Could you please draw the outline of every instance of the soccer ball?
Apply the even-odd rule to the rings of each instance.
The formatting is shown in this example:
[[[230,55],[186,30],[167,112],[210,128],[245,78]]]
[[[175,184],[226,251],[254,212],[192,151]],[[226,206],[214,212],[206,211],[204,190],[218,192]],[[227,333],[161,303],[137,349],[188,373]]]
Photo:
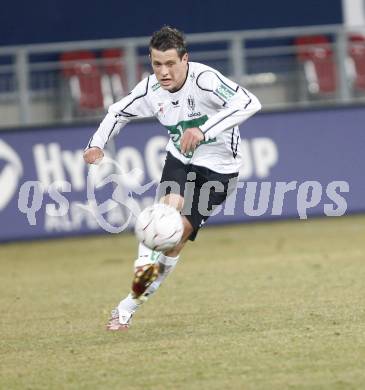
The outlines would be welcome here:
[[[165,204],[155,204],[144,209],[137,218],[135,226],[135,233],[138,240],[152,250],[163,251],[171,249],[179,243],[182,237],[183,231],[183,225],[181,216],[178,211],[174,208]]]

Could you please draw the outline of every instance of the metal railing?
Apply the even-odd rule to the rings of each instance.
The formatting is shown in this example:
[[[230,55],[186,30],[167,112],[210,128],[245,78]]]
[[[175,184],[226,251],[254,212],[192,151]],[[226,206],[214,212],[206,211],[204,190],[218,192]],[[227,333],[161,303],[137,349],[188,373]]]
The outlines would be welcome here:
[[[354,33],[362,35],[365,31],[364,27],[349,31],[343,25],[328,25],[324,26],[300,27],[243,31],[233,31],[195,34],[187,35],[191,61],[200,61],[212,66],[248,88],[258,95],[265,108],[275,108],[358,102],[364,102],[365,91],[358,91],[353,86],[353,75],[349,70],[349,64],[349,36]],[[132,89],[142,75],[150,71],[148,55],[148,37],[75,42],[51,43],[17,46],[0,47],[0,127],[50,123],[102,118],[104,108],[85,111],[75,109],[77,103],[70,92],[69,83],[64,74],[64,66],[58,58],[62,53],[83,50],[88,50],[97,54],[105,49],[118,48],[122,50],[124,56],[120,60],[120,65],[126,76],[125,91]],[[333,58],[336,68],[336,87],[333,93],[322,94],[310,92],[303,65],[298,59],[298,46],[292,43],[297,37],[323,35],[328,37],[328,47],[333,54]],[[104,67],[108,60],[98,57],[95,61],[95,67]],[[110,102],[113,97],[109,92],[106,101]]]

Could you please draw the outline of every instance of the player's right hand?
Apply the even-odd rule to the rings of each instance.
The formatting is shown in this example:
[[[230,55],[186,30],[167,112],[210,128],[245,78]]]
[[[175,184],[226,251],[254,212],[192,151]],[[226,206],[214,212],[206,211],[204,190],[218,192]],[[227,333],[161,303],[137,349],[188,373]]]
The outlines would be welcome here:
[[[85,162],[88,164],[97,164],[101,161],[104,156],[104,154],[103,150],[97,147],[92,147],[84,151],[83,157]]]
[[[204,140],[204,135],[200,128],[196,127],[194,128],[189,128],[185,130],[180,140],[180,147],[181,153],[185,154],[186,153],[193,152],[199,144],[200,142]]]

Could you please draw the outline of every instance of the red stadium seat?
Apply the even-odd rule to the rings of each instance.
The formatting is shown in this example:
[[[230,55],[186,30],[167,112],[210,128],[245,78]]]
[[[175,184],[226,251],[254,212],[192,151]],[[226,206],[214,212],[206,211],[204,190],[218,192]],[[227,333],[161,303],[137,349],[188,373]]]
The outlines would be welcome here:
[[[297,58],[304,66],[305,75],[308,83],[308,88],[311,93],[316,94],[331,94],[335,93],[337,88],[336,65],[334,59],[333,52],[330,46],[329,40],[324,36],[307,36],[298,38],[294,41],[297,48]]]
[[[95,56],[92,52],[86,51],[77,51],[73,52],[66,52],[61,55],[62,72],[64,76],[69,82],[72,97],[76,103],[78,109],[83,110],[99,110],[104,109],[104,101],[101,82],[101,74],[99,69],[95,62]]]
[[[111,48],[103,51],[101,55],[104,60],[103,67],[104,73],[109,77],[109,83],[114,100],[118,100],[124,96],[128,93],[128,76],[125,67],[124,57],[125,55],[122,49]],[[140,80],[144,77],[143,72],[143,68],[139,63],[137,66],[137,80]]]
[[[365,37],[361,35],[353,35],[349,37],[349,56],[352,61],[353,69],[353,79],[354,79],[353,83],[354,89],[364,92],[365,90]]]

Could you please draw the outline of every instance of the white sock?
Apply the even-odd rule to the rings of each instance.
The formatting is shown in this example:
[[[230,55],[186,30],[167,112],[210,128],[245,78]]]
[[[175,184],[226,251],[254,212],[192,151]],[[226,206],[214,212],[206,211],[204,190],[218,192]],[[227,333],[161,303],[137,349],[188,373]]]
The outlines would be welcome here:
[[[118,308],[119,313],[121,313],[125,311],[133,314],[138,308],[141,304],[141,301],[138,300],[133,298],[131,293],[129,294],[128,294],[126,298],[125,298],[119,303]]]
[[[152,250],[145,246],[144,244],[140,243],[138,249],[138,257],[134,264],[134,267],[142,266],[146,264],[154,263],[158,260],[160,255],[161,255],[161,252],[155,251]]]
[[[175,257],[171,257],[160,254],[158,261],[159,263],[159,273],[157,278],[146,290],[142,295],[143,299],[146,300],[159,288],[161,284],[166,278],[173,270],[177,264],[178,260],[179,260],[179,256]]]

